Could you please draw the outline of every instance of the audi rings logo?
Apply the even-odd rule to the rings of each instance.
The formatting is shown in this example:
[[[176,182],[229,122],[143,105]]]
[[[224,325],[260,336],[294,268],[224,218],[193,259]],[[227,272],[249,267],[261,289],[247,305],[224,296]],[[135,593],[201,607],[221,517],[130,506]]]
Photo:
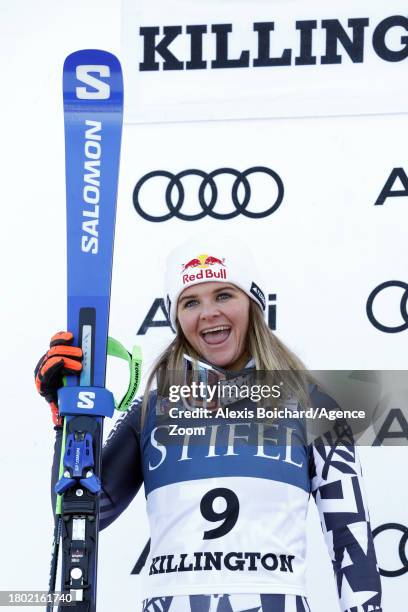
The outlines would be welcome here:
[[[241,172],[231,168],[220,168],[208,173],[198,169],[187,169],[176,174],[163,170],[158,170],[147,173],[137,183],[133,192],[133,204],[138,214],[148,221],[157,222],[166,221],[174,217],[186,221],[198,221],[206,216],[221,220],[229,220],[241,214],[250,218],[262,218],[270,215],[276,211],[282,202],[284,194],[283,182],[278,174],[269,168],[261,166],[255,166]],[[148,192],[149,183],[153,190]],[[198,181],[198,185],[192,185]]]
[[[383,283],[376,287],[371,293],[367,301],[366,310],[368,318],[374,327],[383,332],[390,333],[396,333],[408,329],[408,313],[407,309],[408,301],[408,283],[396,280],[391,280]],[[377,319],[373,311],[373,305],[375,300],[379,293],[391,287],[395,287],[403,289],[403,291],[400,302],[399,308],[403,321],[401,325],[390,326],[384,324]]]
[[[375,528],[372,532],[374,538],[384,531],[394,530],[402,532],[398,547],[398,553],[401,563],[401,567],[395,570],[386,570],[379,566],[379,571],[381,576],[390,577],[397,577],[403,575],[408,572],[408,562],[407,555],[405,550],[408,539],[408,527],[398,523],[386,523]]]

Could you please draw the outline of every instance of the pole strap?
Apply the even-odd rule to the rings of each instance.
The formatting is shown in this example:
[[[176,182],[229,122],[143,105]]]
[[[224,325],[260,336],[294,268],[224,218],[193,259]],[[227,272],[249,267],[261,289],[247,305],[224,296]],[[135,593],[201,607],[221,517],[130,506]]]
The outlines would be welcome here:
[[[107,353],[108,355],[122,359],[128,362],[129,366],[129,372],[130,376],[128,388],[121,400],[118,403],[115,399],[115,406],[116,410],[123,412],[127,411],[140,385],[141,377],[142,355],[140,346],[134,345],[131,353],[117,340],[108,336]]]

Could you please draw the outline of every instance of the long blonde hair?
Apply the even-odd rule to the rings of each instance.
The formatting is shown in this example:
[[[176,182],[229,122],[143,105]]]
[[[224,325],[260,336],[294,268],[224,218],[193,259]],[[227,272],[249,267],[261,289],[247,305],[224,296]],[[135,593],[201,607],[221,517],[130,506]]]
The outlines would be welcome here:
[[[307,387],[309,380],[304,363],[267,327],[261,308],[250,298],[249,315],[249,323],[246,348],[254,360],[256,370],[268,373],[270,382],[278,382],[284,377],[285,390],[286,394],[297,399],[303,406],[307,405],[309,398]],[[162,352],[154,364],[147,381],[142,406],[142,425],[145,420],[149,396],[153,384],[156,380],[158,393],[163,396],[170,385],[180,383],[180,381],[171,379],[176,373],[180,374],[183,370],[185,353],[195,362],[201,358],[187,340],[177,319],[176,325],[177,327],[176,336],[166,349]]]

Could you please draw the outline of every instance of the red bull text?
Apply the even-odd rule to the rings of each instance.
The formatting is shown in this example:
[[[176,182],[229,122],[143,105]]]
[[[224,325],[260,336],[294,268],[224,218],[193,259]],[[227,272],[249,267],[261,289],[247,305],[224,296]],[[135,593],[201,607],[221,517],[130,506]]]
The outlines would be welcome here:
[[[182,279],[184,284],[198,280],[224,279],[225,281],[227,277],[226,269],[220,269],[218,272],[214,270],[208,269],[202,269],[195,274],[191,273],[183,274]]]

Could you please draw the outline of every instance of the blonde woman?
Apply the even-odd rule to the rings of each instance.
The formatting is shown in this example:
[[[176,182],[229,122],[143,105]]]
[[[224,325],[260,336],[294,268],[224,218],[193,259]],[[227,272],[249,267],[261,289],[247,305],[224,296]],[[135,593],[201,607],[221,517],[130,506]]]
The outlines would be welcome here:
[[[198,238],[178,247],[168,258],[166,273],[166,299],[168,316],[177,335],[157,361],[147,383],[144,399],[136,401],[110,434],[103,451],[102,468],[101,529],[107,527],[127,507],[144,481],[151,534],[151,544],[145,579],[144,612],[309,612],[305,585],[306,517],[310,493],[315,497],[335,576],[342,612],[381,612],[381,587],[361,479],[361,469],[351,437],[340,444],[322,436],[309,445],[304,439],[302,426],[291,421],[256,418],[261,402],[247,395],[258,372],[269,372],[269,380],[283,379],[289,404],[332,402],[315,384],[307,385],[302,363],[269,329],[264,320],[265,299],[253,258],[244,246],[235,241]],[[53,406],[56,437],[53,482],[57,481],[61,439],[56,393],[63,375],[81,369],[81,351],[70,345],[72,337],[65,334],[61,345],[56,337],[51,354],[44,357],[37,368],[37,387]],[[186,428],[195,409],[201,427]],[[273,385],[273,406],[279,398],[279,385]],[[220,393],[228,387],[234,390],[231,396]],[[220,409],[221,419],[214,419]]]

